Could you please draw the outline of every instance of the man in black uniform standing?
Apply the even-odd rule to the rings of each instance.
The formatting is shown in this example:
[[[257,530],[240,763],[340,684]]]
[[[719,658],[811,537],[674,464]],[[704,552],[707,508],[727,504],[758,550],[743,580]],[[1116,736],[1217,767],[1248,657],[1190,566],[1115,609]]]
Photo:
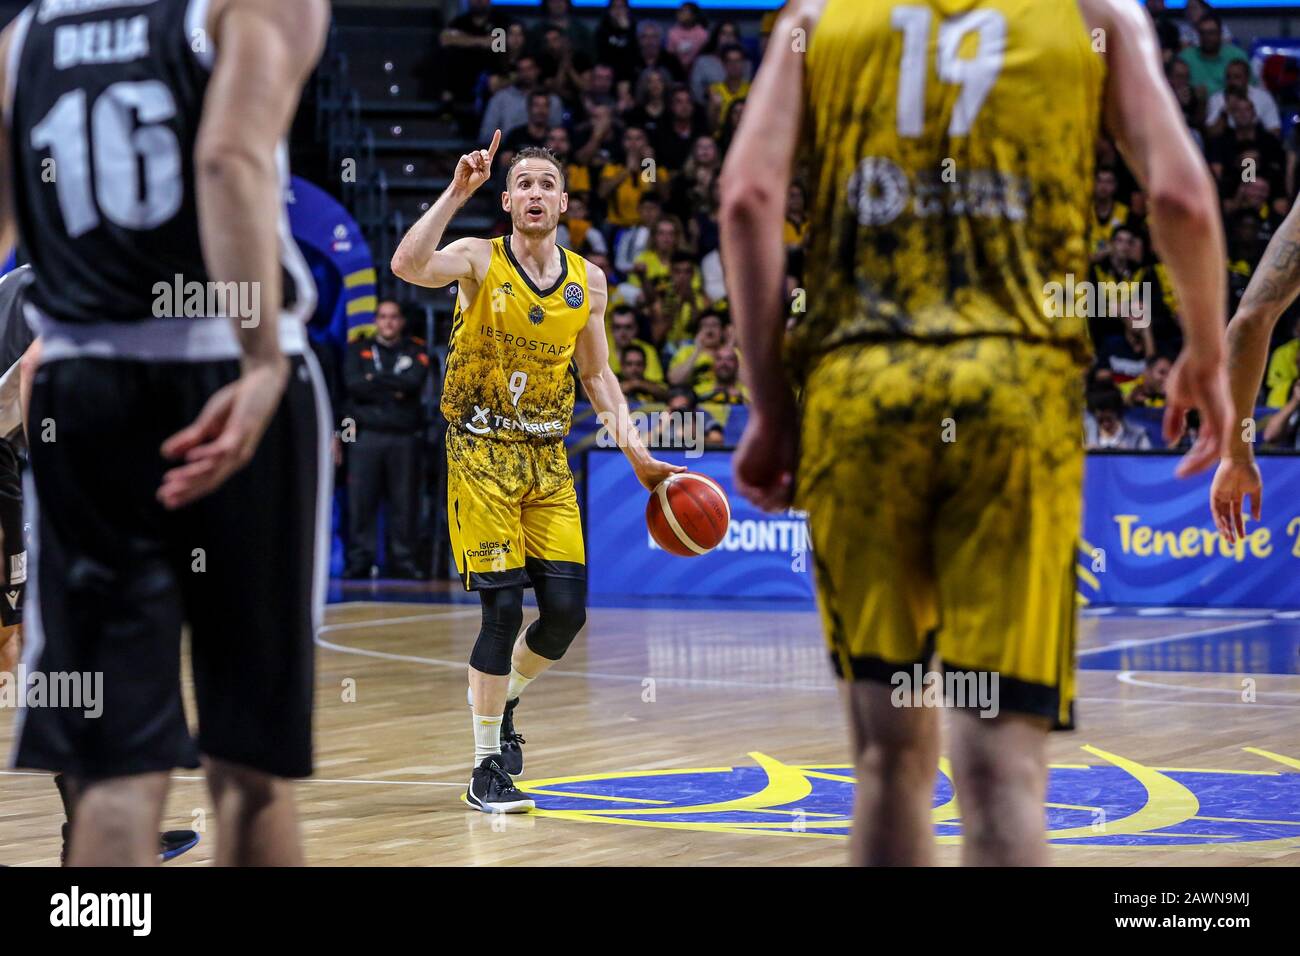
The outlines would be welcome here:
[[[73,796],[70,865],[147,865],[157,861],[157,831],[172,769],[203,757],[217,817],[219,864],[297,864],[302,856],[290,778],[310,774],[314,633],[323,600],[329,423],[303,323],[315,304],[311,275],[289,234],[282,196],[288,172],[284,142],[301,89],[322,49],[329,12],[322,0],[42,0],[28,6],[0,37],[0,257],[17,232],[34,273],[25,308],[43,343],[30,401],[29,545],[26,660],[32,673],[94,676],[101,688],[97,708],[34,705],[20,710],[15,765],[65,773]],[[180,695],[180,634],[188,623],[198,719],[198,741],[190,737]]]
[[[0,563],[0,667],[0,673],[17,680],[22,641],[21,626],[27,567],[27,560],[23,510],[22,461],[25,444],[25,411],[39,349],[32,331],[23,315],[26,292],[34,279],[30,265],[23,265],[0,277],[0,370],[0,438]],[[199,843],[199,836],[194,830],[171,830],[160,834],[160,860],[167,861],[180,855]],[[62,860],[66,861],[72,805],[70,789],[63,774],[53,777],[64,808]]]
[[[348,460],[349,516],[350,529],[346,578],[368,578],[374,566],[377,546],[377,521],[381,497],[387,501],[388,574],[396,578],[415,578],[421,575],[414,558],[420,452],[425,421],[422,394],[430,363],[422,341],[404,335],[405,318],[397,301],[380,301],[375,317],[376,335],[350,343],[344,364],[348,412],[355,430]]]

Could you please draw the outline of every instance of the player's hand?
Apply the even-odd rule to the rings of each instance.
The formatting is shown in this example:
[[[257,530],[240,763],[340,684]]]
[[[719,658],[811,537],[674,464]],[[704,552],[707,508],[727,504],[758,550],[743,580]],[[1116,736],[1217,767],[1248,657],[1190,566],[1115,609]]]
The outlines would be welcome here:
[[[1251,516],[1254,521],[1260,521],[1262,512],[1262,477],[1254,459],[1223,458],[1213,478],[1210,494],[1211,511],[1220,534],[1230,544],[1234,544],[1238,538],[1244,538],[1243,500],[1248,495],[1251,499]]]
[[[1199,411],[1200,425],[1196,442],[1179,463],[1175,471],[1176,477],[1184,478],[1204,471],[1220,458],[1221,451],[1227,444],[1234,415],[1226,372],[1221,362],[1192,362],[1184,350],[1171,369],[1166,388],[1167,403],[1163,423],[1163,434],[1167,445],[1173,446],[1181,439],[1186,429],[1187,413],[1194,408]]]
[[[491,177],[491,165],[501,141],[501,132],[498,128],[494,133],[490,146],[486,149],[480,149],[461,156],[457,164],[453,178],[453,186],[458,189],[467,193],[473,193]]]
[[[683,473],[688,470],[685,466],[673,465],[649,457],[643,464],[633,466],[638,479],[647,490],[652,491],[665,479],[673,474]]]
[[[797,459],[798,443],[797,421],[792,402],[786,412],[772,419],[751,414],[733,459],[733,472],[737,489],[750,502],[765,512],[777,512],[789,507],[793,498],[793,478]]]
[[[261,362],[243,372],[240,378],[211,395],[195,422],[165,440],[160,449],[164,459],[184,461],[165,473],[156,495],[166,509],[173,510],[188,505],[212,492],[250,461],[281,399],[288,379],[289,363],[282,355],[276,361]]]

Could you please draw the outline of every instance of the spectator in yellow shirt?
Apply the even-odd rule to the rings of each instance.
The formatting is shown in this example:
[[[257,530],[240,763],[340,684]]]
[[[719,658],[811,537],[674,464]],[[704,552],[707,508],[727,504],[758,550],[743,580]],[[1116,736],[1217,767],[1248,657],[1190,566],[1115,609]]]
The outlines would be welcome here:
[[[711,392],[717,384],[714,372],[714,363],[718,351],[730,343],[729,328],[720,314],[707,310],[698,319],[695,329],[695,338],[693,342],[682,347],[674,355],[667,374],[670,385],[685,385],[690,387],[698,394]]]
[[[784,245],[788,248],[801,248],[807,235],[808,223],[806,216],[806,194],[801,184],[793,183],[789,186],[783,234]]]
[[[626,227],[636,225],[639,220],[638,207],[642,197],[648,193],[655,193],[665,199],[668,193],[670,174],[667,170],[658,168],[654,161],[654,152],[643,129],[629,126],[623,133],[624,163],[607,163],[602,169],[597,190],[599,197],[606,202],[606,222],[613,227]]]
[[[680,251],[672,255],[668,287],[659,292],[657,304],[670,321],[669,338],[673,341],[680,341],[689,338],[688,329],[695,327],[697,318],[709,307],[708,299],[703,295],[700,274],[693,257],[688,253]]]
[[[1276,349],[1271,356],[1267,369],[1266,380],[1266,405],[1273,408],[1280,408],[1287,404],[1294,383],[1300,378],[1300,364],[1297,359],[1300,355],[1300,317],[1297,317],[1293,327],[1293,338]]]
[[[743,405],[748,403],[747,391],[739,379],[739,353],[733,346],[724,346],[718,349],[713,358],[713,386],[706,390],[697,390],[697,396],[700,404],[731,405]]]
[[[571,150],[571,138],[567,129],[561,125],[551,127],[548,133],[545,146],[562,162],[565,178],[565,188],[571,199],[577,194],[588,194],[592,187],[589,167],[572,161],[570,154]]]
[[[1094,178],[1094,194],[1092,208],[1092,217],[1089,222],[1088,241],[1092,262],[1101,262],[1109,256],[1109,242],[1115,229],[1128,223],[1130,209],[1115,198],[1118,182],[1114,169],[1102,167],[1096,170]]]
[[[661,361],[654,346],[638,337],[639,325],[635,310],[628,306],[619,306],[614,309],[610,323],[609,348],[609,362],[611,369],[617,376],[621,369],[621,357],[624,350],[632,346],[640,347],[645,352],[645,365],[642,376],[648,381],[661,382],[665,380]]]
[[[746,98],[750,89],[750,83],[746,78],[749,62],[743,50],[739,45],[731,45],[721,50],[721,58],[724,70],[724,80],[711,85],[709,89],[709,117],[713,129],[720,130],[733,103],[737,100]]]
[[[634,259],[631,280],[649,294],[667,290],[671,277],[671,265],[674,254],[681,249],[682,228],[674,217],[665,216],[656,223],[650,246]]]

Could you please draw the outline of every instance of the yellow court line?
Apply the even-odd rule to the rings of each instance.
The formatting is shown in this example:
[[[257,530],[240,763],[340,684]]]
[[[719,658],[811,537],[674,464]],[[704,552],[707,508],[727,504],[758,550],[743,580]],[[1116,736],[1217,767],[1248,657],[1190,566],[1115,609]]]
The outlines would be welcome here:
[[[855,778],[847,775],[840,775],[812,770],[804,769],[804,776],[808,777],[852,784],[856,783]]]
[[[1161,772],[1221,774],[1278,776],[1282,774],[1278,771],[1236,770],[1212,769],[1169,767],[1156,767],[1151,769]]]
[[[672,801],[593,794],[565,792],[555,790],[521,786],[520,789],[527,793],[578,799],[584,799],[624,803],[642,804],[668,806]]]
[[[1249,747],[1244,747],[1245,751],[1282,764],[1295,770],[1300,770],[1300,760],[1272,752],[1261,748]]]
[[[1045,802],[1044,806],[1050,808],[1068,809],[1073,810],[1089,812],[1096,812],[1104,809],[1100,807],[1075,805],[1061,803]]]
[[[1269,820],[1261,819],[1227,818],[1222,817],[1198,816],[1192,819],[1216,822],[1226,822],[1248,824],[1279,825],[1290,826],[1300,826],[1300,821]]]
[[[854,766],[845,764],[791,764],[787,766],[795,767],[796,769],[815,770],[852,770]]]

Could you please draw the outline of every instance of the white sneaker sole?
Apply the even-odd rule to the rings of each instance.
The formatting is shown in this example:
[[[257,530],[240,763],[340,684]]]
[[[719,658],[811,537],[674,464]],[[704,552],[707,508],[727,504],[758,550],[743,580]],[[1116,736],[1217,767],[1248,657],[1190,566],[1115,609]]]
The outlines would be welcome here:
[[[509,803],[478,803],[471,800],[467,797],[466,802],[469,807],[485,813],[500,814],[525,813],[535,809],[535,800],[526,800]]]

